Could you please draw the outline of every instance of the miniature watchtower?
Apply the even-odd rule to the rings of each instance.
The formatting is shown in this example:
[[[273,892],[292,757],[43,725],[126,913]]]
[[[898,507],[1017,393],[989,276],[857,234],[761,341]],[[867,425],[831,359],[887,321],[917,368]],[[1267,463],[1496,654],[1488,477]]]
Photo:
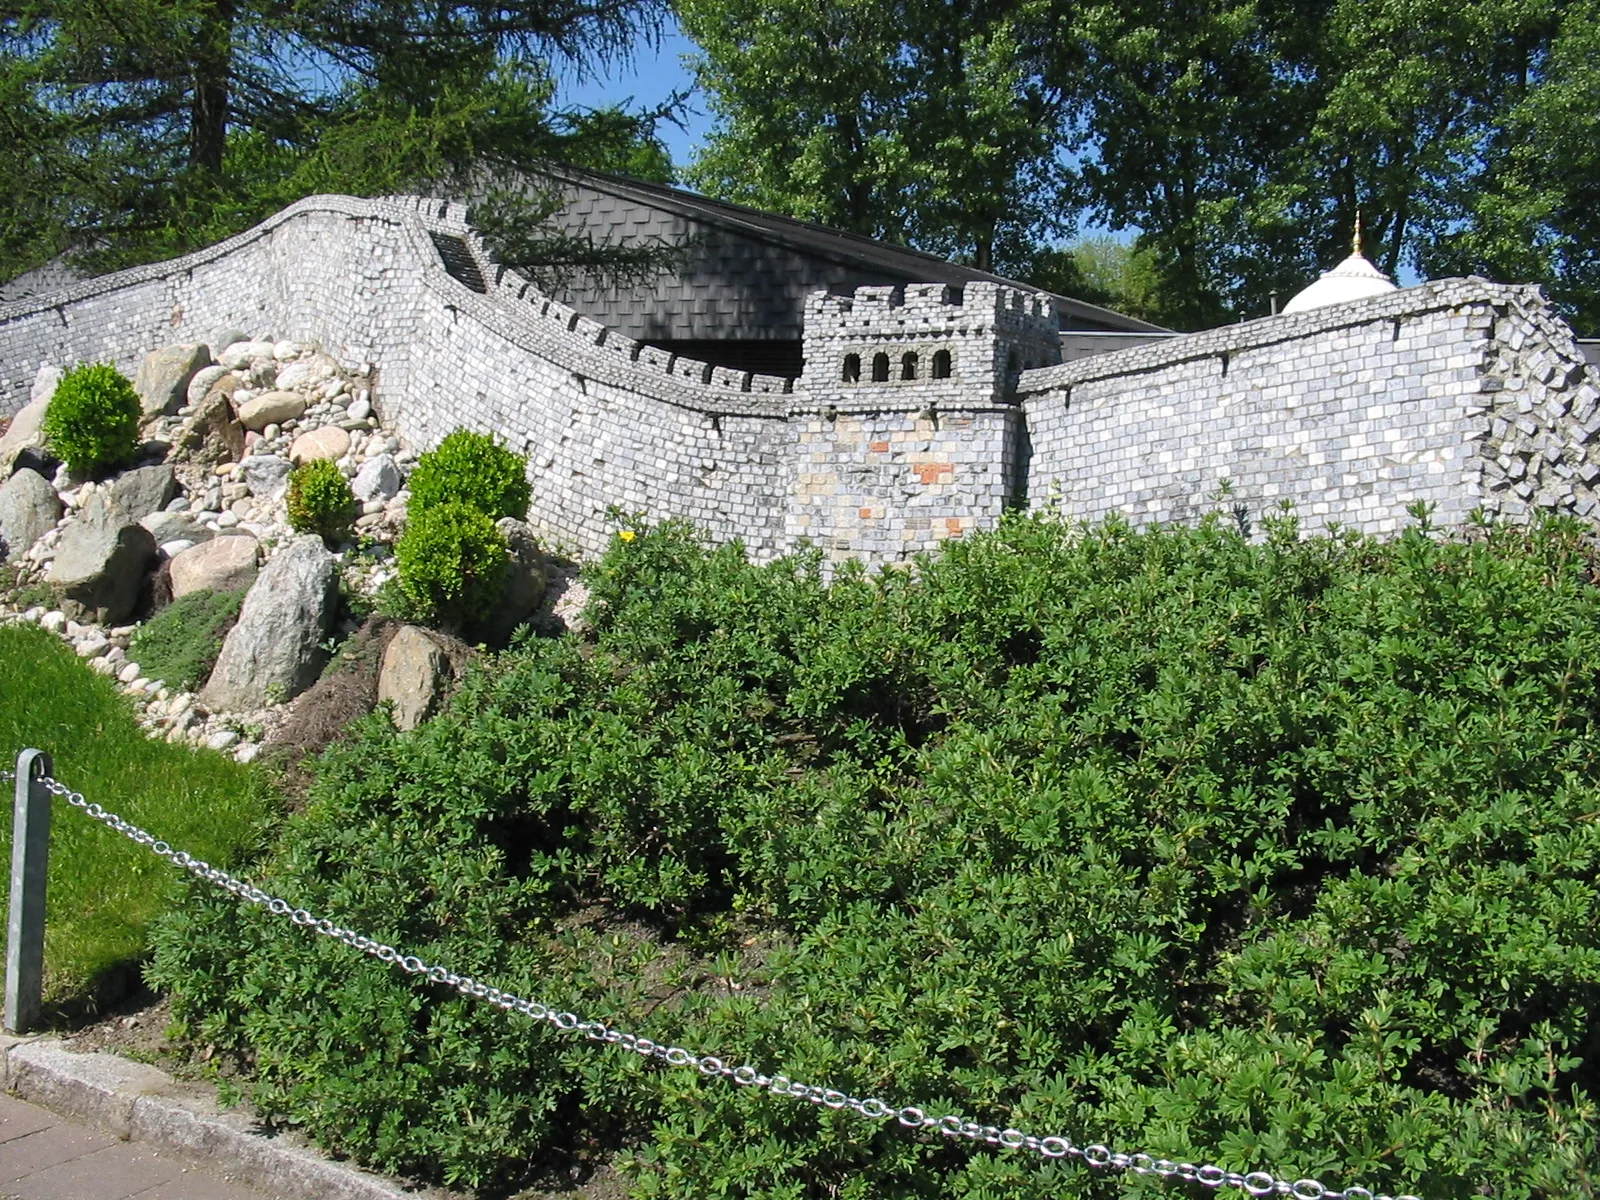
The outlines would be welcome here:
[[[873,401],[898,405],[914,402],[927,406],[995,405],[1009,402],[1021,370],[1060,362],[1060,342],[1053,302],[1044,294],[987,282],[974,282],[960,288],[939,284],[859,287],[849,296],[818,292],[808,296],[804,335],[804,385],[812,398],[853,405]]]

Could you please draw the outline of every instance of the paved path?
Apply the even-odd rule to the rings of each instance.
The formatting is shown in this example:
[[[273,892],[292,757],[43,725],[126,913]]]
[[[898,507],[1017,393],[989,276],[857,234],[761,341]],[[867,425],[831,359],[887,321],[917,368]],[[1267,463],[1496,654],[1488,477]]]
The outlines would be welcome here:
[[[0,1196],[12,1200],[171,1200],[274,1200],[266,1195],[151,1151],[141,1143],[128,1143],[15,1098],[0,1093]]]

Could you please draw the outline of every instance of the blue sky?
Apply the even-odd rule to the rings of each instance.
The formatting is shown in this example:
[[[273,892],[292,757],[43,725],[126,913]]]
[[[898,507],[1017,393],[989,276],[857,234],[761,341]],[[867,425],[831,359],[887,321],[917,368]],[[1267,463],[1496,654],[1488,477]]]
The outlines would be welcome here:
[[[628,108],[649,107],[664,101],[675,91],[693,91],[683,117],[684,129],[663,123],[659,129],[677,170],[685,167],[713,122],[704,107],[704,96],[695,90],[692,76],[684,64],[684,57],[693,51],[693,43],[679,31],[675,23],[671,22],[658,50],[642,49],[632,61],[582,80],[565,73],[561,81],[561,100],[594,108],[616,103]]]

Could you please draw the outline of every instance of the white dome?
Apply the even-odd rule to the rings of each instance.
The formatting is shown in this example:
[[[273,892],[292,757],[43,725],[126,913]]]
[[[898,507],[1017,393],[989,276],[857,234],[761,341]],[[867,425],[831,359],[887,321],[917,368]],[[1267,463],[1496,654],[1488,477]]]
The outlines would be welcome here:
[[[1285,314],[1301,312],[1322,307],[1371,297],[1397,290],[1393,281],[1359,253],[1355,253],[1291,298],[1281,311]]]

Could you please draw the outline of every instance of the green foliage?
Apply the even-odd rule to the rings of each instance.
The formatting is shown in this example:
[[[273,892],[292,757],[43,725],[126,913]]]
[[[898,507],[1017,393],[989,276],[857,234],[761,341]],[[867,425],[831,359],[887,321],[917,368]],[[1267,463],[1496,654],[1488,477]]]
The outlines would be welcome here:
[[[411,496],[407,512],[413,516],[445,504],[462,504],[473,508],[494,520],[502,517],[525,518],[532,495],[526,473],[527,459],[502,446],[494,436],[459,429],[446,436],[436,448],[421,455],[407,483]]]
[[[148,262],[213,243],[316,191],[371,195],[415,191],[474,195],[501,227],[518,229],[506,249],[607,271],[613,260],[637,268],[638,250],[551,233],[549,196],[537,184],[484,196],[483,179],[515,182],[553,161],[640,168],[657,175],[670,168],[655,128],[677,105],[642,111],[586,110],[557,102],[554,82],[566,70],[617,61],[655,38],[665,6],[658,0],[627,0],[603,6],[525,7],[510,11],[487,0],[462,0],[444,7],[405,0],[370,7],[337,1],[285,7],[256,0],[120,0],[114,10],[62,0],[22,0],[0,27],[0,279],[66,253],[91,272]]]
[[[326,539],[332,539],[348,532],[357,511],[356,501],[349,482],[334,461],[320,458],[292,468],[288,479],[286,496],[287,518],[290,526],[295,532],[319,534]]]
[[[446,713],[410,735],[374,720],[324,761],[306,809],[287,825],[267,873],[272,890],[430,960],[640,1033],[891,1102],[1188,1161],[1443,1198],[1593,1196],[1600,1060],[1592,1025],[1600,994],[1600,600],[1588,547],[1565,525],[1444,541],[1418,527],[1387,545],[1355,536],[1303,541],[1282,517],[1254,544],[1223,521],[1145,532],[1017,518],[908,572],[821,580],[819,555],[749,566],[738,547],[707,548],[682,525],[626,531],[591,572],[593,641],[531,640],[472,672]],[[252,1058],[256,1103],[364,1161],[468,1184],[517,1185],[528,1163],[564,1151],[616,1150],[636,1196],[1017,1198],[1159,1195],[1153,1185],[928,1137],[665,1069],[503,1015],[225,898],[199,897],[164,922],[153,972],[197,1037]]]
[[[1015,255],[1007,252],[1053,230],[1066,213],[1057,158],[1066,111],[1063,92],[1041,75],[1045,48],[1059,35],[1056,23],[1039,4],[1013,0],[976,7],[848,0],[820,6],[807,0],[681,0],[676,9],[682,26],[699,47],[695,70],[718,121],[687,174],[691,182],[710,194],[854,232],[966,258],[984,269]]]
[[[419,511],[413,510],[395,548],[399,590],[411,619],[458,628],[485,616],[500,594],[509,560],[508,544],[489,516],[466,504],[447,502]]]
[[[33,626],[0,625],[0,747],[9,768],[22,748],[40,748],[53,755],[55,775],[71,787],[178,846],[217,864],[235,865],[256,847],[259,827],[271,808],[269,792],[253,769],[214,753],[148,739],[114,681],[94,673],[57,637]],[[108,973],[137,962],[147,950],[146,931],[150,921],[173,901],[180,873],[142,848],[59,803],[52,820],[45,947],[47,1004],[76,1002],[91,996]],[[0,852],[9,862],[11,822],[0,823]]]
[[[81,365],[64,376],[47,407],[41,429],[52,452],[64,460],[72,472],[83,475],[94,475],[129,463],[137,453],[141,405],[131,382],[110,364]]]
[[[195,591],[178,598],[136,629],[129,643],[129,656],[141,666],[147,678],[163,680],[173,690],[193,690],[207,679],[219,655],[226,635],[236,621],[244,598],[245,592]]]

